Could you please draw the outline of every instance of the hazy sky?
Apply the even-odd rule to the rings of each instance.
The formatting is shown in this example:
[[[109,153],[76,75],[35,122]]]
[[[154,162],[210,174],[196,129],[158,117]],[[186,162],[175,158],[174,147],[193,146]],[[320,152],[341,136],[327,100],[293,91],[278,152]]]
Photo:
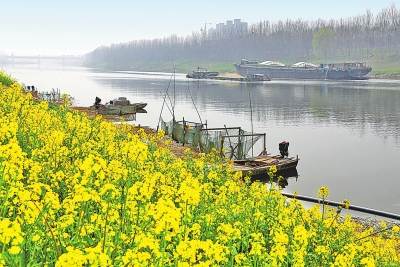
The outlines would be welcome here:
[[[1,4],[0,27],[0,53],[19,55],[78,55],[87,53],[100,46],[121,43],[133,40],[162,38],[174,34],[185,37],[195,31],[199,31],[207,23],[207,28],[214,27],[218,23],[224,23],[228,20],[239,19],[250,24],[266,20],[272,22],[289,19],[294,20],[299,18],[310,21],[320,18],[325,20],[346,18],[364,14],[368,8],[375,16],[393,3],[400,9],[399,0],[336,0],[332,1],[320,0],[262,0],[258,1],[248,0],[195,0],[91,0],[0,0]]]

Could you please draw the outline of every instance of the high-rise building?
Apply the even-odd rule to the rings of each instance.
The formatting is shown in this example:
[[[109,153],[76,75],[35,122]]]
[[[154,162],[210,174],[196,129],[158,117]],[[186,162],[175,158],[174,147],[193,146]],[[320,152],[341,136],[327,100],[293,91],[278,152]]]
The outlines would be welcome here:
[[[208,32],[209,37],[214,38],[225,38],[241,36],[246,35],[248,31],[248,24],[245,22],[241,22],[241,19],[234,19],[233,21],[231,20],[226,21],[226,24],[222,23],[220,23],[216,24],[215,30],[214,28],[209,29]]]

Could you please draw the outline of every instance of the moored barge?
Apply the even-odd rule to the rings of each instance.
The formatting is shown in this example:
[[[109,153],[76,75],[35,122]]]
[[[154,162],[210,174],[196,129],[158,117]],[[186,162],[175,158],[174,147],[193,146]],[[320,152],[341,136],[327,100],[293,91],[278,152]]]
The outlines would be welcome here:
[[[271,79],[310,79],[325,80],[329,79],[338,80],[363,80],[369,78],[365,76],[372,71],[372,68],[367,66],[365,62],[353,62],[321,64],[317,65],[312,63],[302,62],[297,63],[289,67],[280,62],[267,61],[261,62],[250,60],[242,59],[240,64],[235,64],[237,73],[243,76],[250,74],[262,74]]]

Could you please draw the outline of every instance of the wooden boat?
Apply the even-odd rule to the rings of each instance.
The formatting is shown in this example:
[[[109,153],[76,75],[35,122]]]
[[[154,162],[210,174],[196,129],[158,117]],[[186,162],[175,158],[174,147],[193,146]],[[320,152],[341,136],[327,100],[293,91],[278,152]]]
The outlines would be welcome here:
[[[278,171],[288,170],[294,168],[296,168],[299,160],[298,156],[294,157],[283,157],[280,155],[272,156],[264,154],[259,156],[251,159],[235,160],[234,161],[233,169],[236,171],[241,171],[243,176],[245,176],[251,173],[251,176],[268,173],[271,166],[276,166]]]
[[[266,134],[254,133],[247,132],[239,127],[225,127],[223,128],[203,128],[199,130],[199,147],[201,152],[209,153],[213,148],[220,152],[221,156],[230,158],[234,162],[233,169],[236,171],[241,171],[243,176],[250,174],[252,177],[261,174],[267,174],[271,166],[275,166],[278,171],[288,170],[294,168],[296,168],[299,160],[298,156],[294,157],[290,157],[288,152],[289,142],[282,141],[279,146],[280,155],[272,156],[266,152]],[[263,145],[261,153],[255,157],[247,155],[250,150],[259,139],[263,139]]]
[[[99,103],[102,101],[97,96],[95,102],[95,103],[92,107],[97,110],[98,114],[109,115],[123,115],[136,114],[138,110],[143,110],[143,108],[147,106],[147,103],[139,102],[141,103],[135,103],[131,104],[129,100],[124,97],[119,97],[115,99],[110,101],[109,103],[103,104]]]

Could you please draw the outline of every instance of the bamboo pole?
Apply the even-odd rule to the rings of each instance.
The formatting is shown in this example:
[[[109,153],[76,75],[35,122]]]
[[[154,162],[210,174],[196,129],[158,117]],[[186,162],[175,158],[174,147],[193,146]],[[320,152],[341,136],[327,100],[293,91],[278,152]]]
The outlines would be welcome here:
[[[393,219],[400,220],[400,215],[392,213],[376,210],[364,207],[353,205],[349,205],[348,209],[356,211],[375,215],[379,216]],[[281,192],[281,194],[287,197],[294,198],[305,201],[317,203],[321,203],[321,199],[307,196],[297,195]],[[340,206],[344,207],[344,204],[340,202],[330,201],[325,200],[324,204],[332,206],[336,206],[336,207]]]

